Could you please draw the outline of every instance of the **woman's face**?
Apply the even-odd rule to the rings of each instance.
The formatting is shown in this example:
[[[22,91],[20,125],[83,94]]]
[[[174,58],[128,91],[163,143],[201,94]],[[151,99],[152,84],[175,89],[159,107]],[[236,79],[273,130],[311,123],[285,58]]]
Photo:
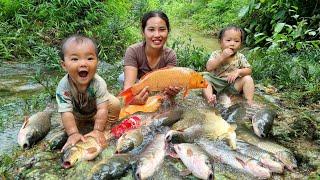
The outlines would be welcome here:
[[[165,21],[159,17],[152,17],[147,20],[146,26],[144,30],[143,35],[145,39],[146,43],[146,46],[156,49],[161,49],[165,45],[168,35],[169,32]]]

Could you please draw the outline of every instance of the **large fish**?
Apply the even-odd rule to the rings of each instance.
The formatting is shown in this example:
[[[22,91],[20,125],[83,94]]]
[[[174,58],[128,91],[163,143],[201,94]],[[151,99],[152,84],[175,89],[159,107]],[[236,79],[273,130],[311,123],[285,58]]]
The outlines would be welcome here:
[[[184,96],[185,97],[190,89],[202,88],[206,88],[208,84],[204,79],[201,74],[191,69],[183,67],[173,67],[171,68],[166,68],[157,70],[147,74],[143,77],[142,77],[140,81],[129,88],[120,93],[119,96],[124,96],[125,104],[129,104],[132,101],[134,96],[139,93],[142,89],[148,86],[149,88],[148,90],[152,92],[157,91],[161,91],[170,86],[174,86],[181,87],[185,89]]]
[[[179,157],[185,165],[192,173],[195,177],[206,180],[209,180],[214,179],[213,167],[207,154],[201,148],[194,144],[184,143],[180,144],[175,144],[174,147],[175,151]]]
[[[237,144],[237,151],[244,155],[246,155],[259,161],[263,164],[263,166],[268,168],[272,172],[279,173],[283,173],[284,167],[284,166],[281,162],[277,161],[268,152],[257,147],[243,142],[238,141]]]
[[[86,160],[91,160],[97,157],[99,154],[105,147],[100,146],[100,144],[92,137],[87,137],[85,142],[80,141],[73,146],[68,146],[66,150],[64,150],[62,160],[62,166],[65,168],[69,168],[73,166],[76,162]],[[108,142],[111,138],[112,137],[110,131],[105,131],[104,134],[107,141]]]
[[[120,178],[127,172],[130,167],[134,164],[135,160],[131,155],[127,154],[116,154],[108,158],[104,159],[103,159],[93,166],[91,170],[92,176],[90,179],[96,180],[107,179],[115,179]]]
[[[293,171],[294,168],[297,168],[297,163],[295,158],[290,150],[280,145],[270,141],[263,139],[261,139],[258,137],[247,128],[242,126],[237,130],[238,138],[248,143],[258,147],[266,151],[271,153],[284,164],[286,168],[292,171]]]
[[[165,138],[164,134],[157,134],[154,139],[146,148],[141,154],[137,164],[137,169],[135,173],[135,178],[141,180],[147,179],[147,178],[151,177],[154,173],[161,165],[163,163],[166,152],[165,149]]]
[[[254,114],[252,118],[252,122],[254,133],[258,136],[262,138],[267,136],[271,130],[273,125],[274,120],[276,116],[276,112],[274,110],[270,109],[263,109]]]
[[[228,140],[229,144],[232,149],[236,149],[236,134],[235,130],[237,126],[233,124],[231,125],[227,122],[220,116],[218,115],[213,111],[205,110],[205,116],[206,120],[204,128],[205,134],[209,139],[214,139],[212,140],[218,139],[220,140],[225,138]]]
[[[210,154],[210,156],[216,160],[229,165],[237,169],[242,170],[251,174],[256,177],[266,179],[266,178],[270,178],[271,174],[269,170],[269,169],[262,167],[257,160],[250,158],[230,149],[223,141],[210,141],[207,139],[200,139],[198,143],[206,152]]]
[[[236,125],[234,124],[231,125],[227,122],[219,115],[216,114],[215,111],[208,109],[190,109],[183,114],[183,118],[172,126],[172,130],[167,133],[166,140],[174,143],[185,142],[193,142],[193,139],[197,137],[203,136],[214,140],[219,139],[219,140],[223,139],[227,139],[232,149],[236,149],[236,132],[235,134]]]
[[[137,112],[154,112],[158,110],[161,105],[162,100],[162,96],[158,95],[154,95],[156,96],[151,96],[149,97],[144,105],[129,105],[122,107],[119,115],[119,119],[121,119],[129,115],[133,114]]]
[[[49,110],[44,110],[46,111],[38,112],[34,114],[28,118],[26,118],[18,134],[18,144],[24,149],[28,149],[46,136],[50,129],[51,123],[51,118],[53,111]]]
[[[136,147],[137,147],[142,144],[143,139],[143,135],[141,131],[141,128],[137,128],[139,129],[132,129],[126,132],[118,139],[116,147],[116,153],[125,153],[129,151],[130,151]]]

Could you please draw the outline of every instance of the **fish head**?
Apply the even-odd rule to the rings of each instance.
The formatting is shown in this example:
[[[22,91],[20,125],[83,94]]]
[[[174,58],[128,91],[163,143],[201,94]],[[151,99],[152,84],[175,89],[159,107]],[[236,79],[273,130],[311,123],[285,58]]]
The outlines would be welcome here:
[[[180,146],[182,145],[178,144],[174,144],[173,146],[175,151],[177,154],[181,154],[182,150],[182,148]]]
[[[83,149],[80,148],[76,146],[70,146],[72,145],[68,146],[66,150],[64,150],[62,158],[62,166],[67,169],[68,168],[72,167],[77,161],[79,161],[83,153]]]
[[[201,177],[201,179],[212,180],[214,179],[214,174],[212,162],[208,159],[206,159],[204,165],[203,163],[199,163],[197,164],[198,168],[199,169],[195,172],[198,173],[198,177]]]
[[[24,128],[20,129],[18,136],[18,144],[24,149],[28,149],[33,145],[34,145],[37,139],[36,138],[37,131],[34,129],[26,127],[27,128]]]
[[[174,130],[170,130],[166,135],[165,138],[166,142],[174,144],[176,144],[185,142],[185,140],[184,140],[182,132]]]
[[[254,176],[265,179],[270,178],[271,176],[270,170],[259,165],[261,164],[257,163],[259,162],[255,160],[248,160],[250,161],[246,162],[245,169],[253,174]]]
[[[153,171],[152,167],[153,169],[152,165],[146,166],[141,166],[139,164],[134,175],[134,178],[137,180],[144,180],[151,176],[152,176]]]
[[[275,154],[276,158],[278,158],[285,166],[285,167],[291,171],[293,171],[296,167],[297,169],[297,162],[295,158],[291,152],[287,151],[280,151]]]
[[[273,157],[271,155],[267,154],[263,154],[260,158],[260,162],[265,166],[269,168],[271,172],[279,173],[283,173],[284,167],[284,166],[281,162],[275,161]]]
[[[275,111],[267,109],[265,109],[258,111],[252,118],[252,122],[254,133],[261,138],[267,137],[269,133],[272,129],[273,123],[276,116],[276,115]]]
[[[132,142],[132,141],[128,139],[128,140],[122,143],[118,144],[116,148],[116,152],[114,153],[118,154],[121,153],[125,153],[133,149],[134,147],[134,142]]]
[[[208,82],[205,80],[201,74],[197,72],[193,72],[191,75],[190,82],[189,80],[189,85],[190,89],[197,88],[206,88],[208,86]]]

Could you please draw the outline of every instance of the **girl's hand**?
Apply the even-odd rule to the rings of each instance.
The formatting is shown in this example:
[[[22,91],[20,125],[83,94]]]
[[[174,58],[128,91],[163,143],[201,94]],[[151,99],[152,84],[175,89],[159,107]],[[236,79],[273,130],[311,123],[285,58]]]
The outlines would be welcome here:
[[[89,137],[90,136],[96,139],[96,140],[99,144],[100,146],[104,148],[105,147],[107,146],[107,142],[105,136],[104,137],[104,132],[100,131],[95,129],[96,130],[94,130],[89,133],[85,135],[85,137]]]
[[[228,83],[234,83],[235,81],[239,76],[239,70],[236,70],[230,73],[229,74],[227,78]]]
[[[169,87],[164,89],[163,93],[169,97],[170,98],[172,98],[176,96],[182,89],[181,87],[175,87],[169,86]]]
[[[233,54],[234,56],[234,52],[235,53],[233,49],[229,48],[227,48],[223,50],[221,54],[221,55],[223,59],[227,59],[227,58],[232,56]]]
[[[147,86],[143,89],[136,95],[135,96],[133,100],[130,104],[141,105],[145,104],[149,96],[148,86]]]
[[[81,140],[81,141],[85,142],[86,141],[83,135],[78,132],[76,133],[74,133],[69,136],[67,141],[61,150],[62,153],[67,147],[71,145],[72,146],[74,146],[77,142]]]

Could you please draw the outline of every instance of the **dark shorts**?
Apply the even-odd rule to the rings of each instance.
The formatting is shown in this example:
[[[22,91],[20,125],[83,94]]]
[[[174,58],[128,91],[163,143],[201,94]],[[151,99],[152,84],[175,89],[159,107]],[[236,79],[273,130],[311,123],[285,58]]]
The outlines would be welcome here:
[[[221,78],[211,73],[207,72],[205,72],[204,74],[203,72],[203,77],[211,84],[213,88],[217,93],[217,94],[224,93],[228,93],[235,94],[235,95],[239,94],[239,91],[236,90],[234,86],[234,83],[231,84],[227,82],[227,80]]]

